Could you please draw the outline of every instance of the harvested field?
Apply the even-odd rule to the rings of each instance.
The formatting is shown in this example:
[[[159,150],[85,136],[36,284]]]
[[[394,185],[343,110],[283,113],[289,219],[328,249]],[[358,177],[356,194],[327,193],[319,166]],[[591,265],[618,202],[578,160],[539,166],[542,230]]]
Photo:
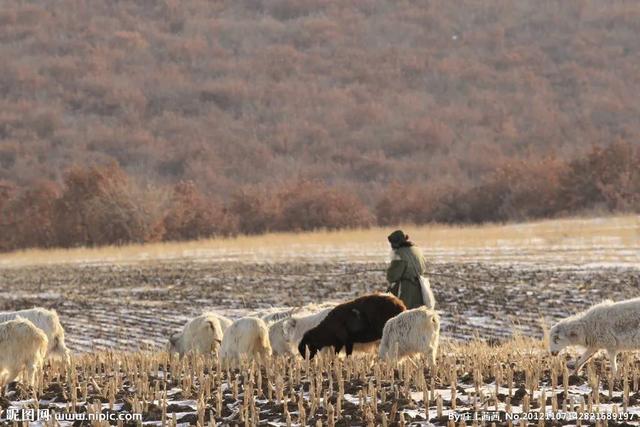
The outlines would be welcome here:
[[[570,375],[565,365],[570,356],[550,357],[543,344],[543,326],[609,297],[615,300],[638,296],[640,269],[637,234],[602,238],[591,228],[572,246],[560,240],[547,254],[535,233],[511,246],[512,255],[498,245],[485,251],[468,239],[469,247],[433,246],[426,252],[432,261],[430,277],[442,321],[442,344],[435,372],[419,361],[398,366],[379,362],[372,356],[319,359],[307,364],[301,359],[274,359],[258,366],[220,367],[216,359],[170,359],[162,350],[170,334],[203,310],[214,310],[234,318],[270,307],[289,307],[313,302],[342,301],[370,292],[384,291],[384,248],[378,246],[351,259],[342,255],[350,251],[348,244],[340,250],[319,245],[315,253],[307,246],[300,256],[280,257],[258,247],[247,256],[246,248],[225,255],[204,251],[145,260],[138,257],[127,262],[97,257],[98,251],[84,260],[79,251],[69,262],[50,262],[27,253],[11,255],[0,261],[0,311],[40,306],[56,309],[66,330],[68,347],[75,353],[74,368],[63,376],[58,367],[47,367],[39,390],[28,390],[16,383],[0,402],[2,410],[35,407],[81,413],[142,413],[144,423],[193,425],[197,423],[283,425],[315,424],[332,425],[393,425],[430,420],[434,425],[449,425],[466,413],[499,417],[492,421],[504,426],[506,413],[540,413],[541,408],[568,416],[579,413],[624,414],[600,423],[637,425],[640,414],[640,359],[636,353],[626,353],[620,364],[625,366],[617,379],[611,379],[607,358],[597,357],[578,375]],[[497,241],[509,234],[502,230],[491,230]],[[555,423],[577,425],[575,420],[562,419]],[[595,425],[596,419],[580,421],[582,425]],[[545,232],[559,229],[546,223]],[[528,423],[539,425],[539,415]],[[635,233],[634,221],[626,222]],[[0,423],[9,412],[1,412]]]
[[[123,351],[164,345],[170,333],[204,310],[215,310],[235,318],[260,308],[293,306],[320,301],[343,301],[366,293],[385,290],[383,264],[296,263],[278,264],[214,263],[169,261],[116,265],[84,265],[74,264],[3,269],[3,292],[0,296],[0,311],[36,306],[56,308],[67,332],[68,347],[77,352],[113,349]],[[591,269],[548,269],[501,266],[485,264],[434,264],[431,280],[443,324],[443,337],[463,340],[477,337],[492,341],[508,338],[515,331],[534,337],[542,337],[541,318],[549,322],[580,310],[606,297],[621,299],[636,296],[640,281],[637,269],[626,267]]]

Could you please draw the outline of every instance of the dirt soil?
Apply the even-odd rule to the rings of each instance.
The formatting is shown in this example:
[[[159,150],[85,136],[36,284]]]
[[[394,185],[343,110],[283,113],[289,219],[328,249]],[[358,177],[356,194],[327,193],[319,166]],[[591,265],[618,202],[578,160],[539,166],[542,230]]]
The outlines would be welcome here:
[[[216,310],[235,318],[264,307],[294,306],[313,302],[342,301],[367,293],[386,290],[383,264],[367,263],[356,264],[322,263],[257,264],[173,261],[114,265],[61,265],[0,269],[0,311],[42,306],[56,309],[66,330],[68,347],[77,352],[108,349],[129,350],[164,345],[170,333],[179,329],[187,319],[207,310]],[[548,323],[583,309],[605,298],[619,299],[637,296],[640,285],[638,269],[620,267],[594,269],[528,268],[521,266],[498,266],[487,264],[434,264],[431,281],[443,324],[441,336],[456,339],[467,339],[474,336],[493,341],[505,339],[515,331],[534,336],[542,336],[541,317]]]

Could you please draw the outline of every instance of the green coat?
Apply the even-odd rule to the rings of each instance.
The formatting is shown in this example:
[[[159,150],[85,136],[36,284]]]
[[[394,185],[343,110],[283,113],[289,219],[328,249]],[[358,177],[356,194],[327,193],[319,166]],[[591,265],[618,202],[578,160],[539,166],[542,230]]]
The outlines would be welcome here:
[[[422,275],[426,272],[426,261],[419,248],[415,246],[404,247],[394,250],[394,257],[389,266],[386,273],[387,281],[391,283],[390,292],[399,297],[405,304],[408,309],[416,308],[424,304],[420,286],[417,276]]]

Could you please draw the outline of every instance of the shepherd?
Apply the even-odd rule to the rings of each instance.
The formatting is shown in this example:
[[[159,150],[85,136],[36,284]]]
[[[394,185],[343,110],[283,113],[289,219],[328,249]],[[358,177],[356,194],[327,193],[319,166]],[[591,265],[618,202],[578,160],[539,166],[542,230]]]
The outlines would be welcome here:
[[[401,230],[396,230],[388,236],[388,240],[391,245],[392,251],[392,259],[386,273],[387,280],[390,284],[388,291],[402,300],[408,309],[412,309],[425,305],[432,310],[435,306],[435,302],[428,278],[424,276],[426,269],[426,261],[421,250],[410,241],[408,236]]]

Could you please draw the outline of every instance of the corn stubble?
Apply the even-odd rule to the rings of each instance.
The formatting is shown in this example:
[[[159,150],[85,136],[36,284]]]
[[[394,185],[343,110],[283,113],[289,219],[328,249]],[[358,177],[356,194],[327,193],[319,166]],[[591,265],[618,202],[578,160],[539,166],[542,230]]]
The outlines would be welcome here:
[[[631,355],[624,355],[618,377],[612,377],[607,360],[601,359],[589,362],[580,376],[571,375],[564,358],[548,356],[540,341],[517,338],[497,347],[478,341],[464,344],[444,342],[435,368],[430,368],[424,359],[419,357],[404,363],[379,361],[375,355],[364,355],[350,358],[338,357],[330,351],[319,354],[313,359],[275,357],[267,359],[242,359],[231,364],[220,360],[214,355],[189,355],[181,359],[163,352],[145,351],[134,353],[104,352],[79,355],[68,369],[56,365],[48,366],[29,396],[36,397],[33,407],[52,408],[55,401],[59,412],[119,412],[142,413],[145,421],[155,421],[158,425],[169,426],[185,423],[202,426],[227,424],[251,426],[276,420],[280,425],[377,426],[404,425],[429,418],[435,425],[491,425],[496,422],[450,420],[449,412],[499,411],[503,421],[508,414],[519,412],[557,413],[561,411],[603,412],[606,403],[609,412],[624,413],[638,402],[638,376],[640,360]],[[20,395],[19,385],[7,395],[13,401],[28,397]],[[527,425],[520,422],[503,422],[509,425]]]

